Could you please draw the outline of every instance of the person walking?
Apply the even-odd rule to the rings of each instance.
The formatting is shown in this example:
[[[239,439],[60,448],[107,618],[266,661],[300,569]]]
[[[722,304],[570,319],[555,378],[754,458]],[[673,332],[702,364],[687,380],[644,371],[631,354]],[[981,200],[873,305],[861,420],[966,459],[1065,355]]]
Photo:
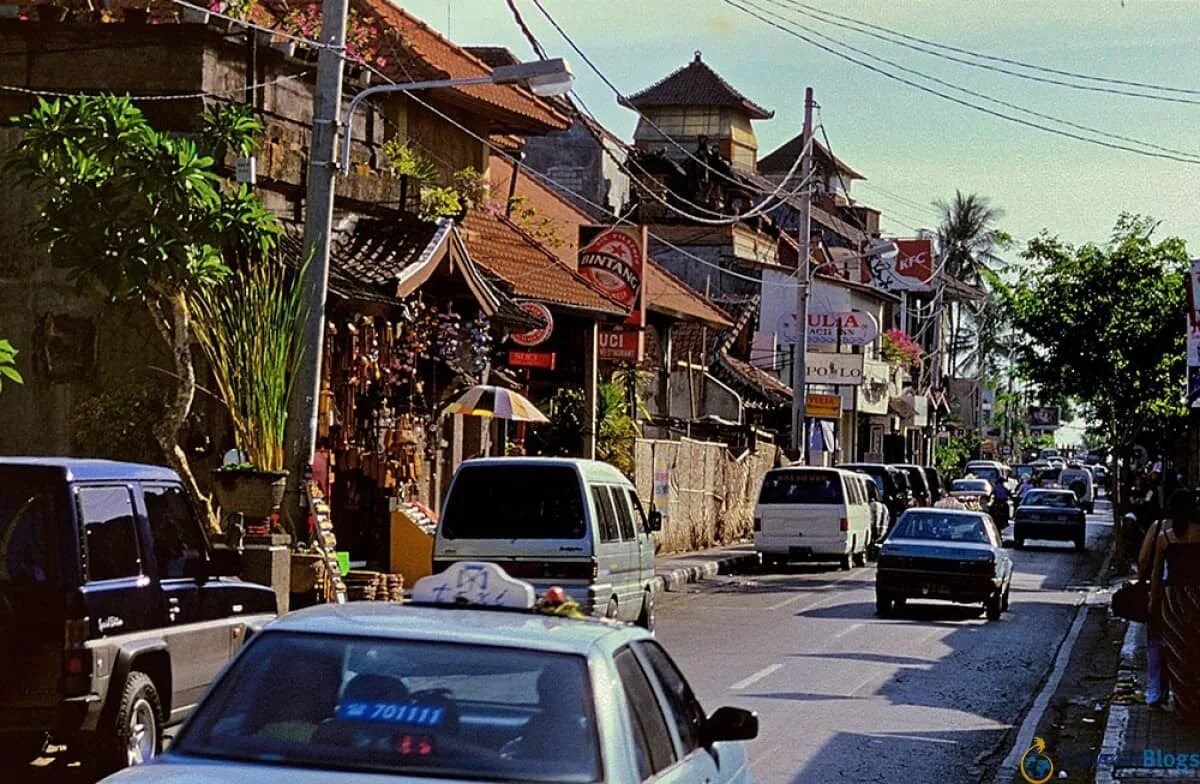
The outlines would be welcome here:
[[[1147,677],[1145,691],[1145,702],[1152,709],[1160,709],[1169,699],[1169,686],[1164,682],[1163,671],[1163,654],[1160,624],[1151,622],[1147,624],[1146,637]],[[1144,534],[1137,560],[1137,573],[1141,579],[1152,579],[1158,545],[1165,532],[1165,521],[1160,519],[1153,524]]]
[[[1200,649],[1200,512],[1195,491],[1180,490],[1173,495],[1170,502],[1170,525],[1161,526],[1162,532],[1155,541],[1150,592],[1150,628],[1155,628],[1165,657],[1175,712],[1182,721],[1200,724],[1200,668],[1195,667],[1195,652]],[[1165,704],[1164,696],[1160,691],[1159,704]]]

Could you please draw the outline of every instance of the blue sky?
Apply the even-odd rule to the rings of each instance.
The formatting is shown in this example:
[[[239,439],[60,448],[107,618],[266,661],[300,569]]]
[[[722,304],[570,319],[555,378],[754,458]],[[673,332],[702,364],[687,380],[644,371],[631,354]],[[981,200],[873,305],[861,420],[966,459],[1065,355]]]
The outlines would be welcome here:
[[[690,61],[694,51],[751,99],[775,111],[775,118],[754,124],[763,154],[800,131],[804,88],[812,85],[833,150],[869,180],[853,187],[856,199],[884,211],[884,230],[911,235],[910,227],[936,225],[936,216],[923,206],[961,190],[985,195],[1006,213],[1000,225],[1021,240],[1046,228],[1072,242],[1104,241],[1122,210],[1152,215],[1162,220],[1161,234],[1184,237],[1193,256],[1200,256],[1200,165],[1154,159],[1052,136],[964,108],[877,75],[772,28],[719,0],[543,0],[545,6],[623,93],[635,92]],[[1112,78],[1200,90],[1200,2],[1176,0],[1065,0],[984,2],[980,0],[803,0],[811,5],[941,43],[1040,65]],[[965,67],[797,16],[787,0],[744,0],[902,65],[1035,111],[1200,156],[1200,104],[1176,104],[1062,88]],[[415,0],[401,4],[458,43],[505,45],[524,59],[534,56],[502,0]],[[567,47],[528,0],[515,0],[550,55],[567,57],[577,75],[576,90],[610,130],[630,139],[637,116],[617,106],[613,95]],[[1200,94],[1180,96],[1200,102]]]

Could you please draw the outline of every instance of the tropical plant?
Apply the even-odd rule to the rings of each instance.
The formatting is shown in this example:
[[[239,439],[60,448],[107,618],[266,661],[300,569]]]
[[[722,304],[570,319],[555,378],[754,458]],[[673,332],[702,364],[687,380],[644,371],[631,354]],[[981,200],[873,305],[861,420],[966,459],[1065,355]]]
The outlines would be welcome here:
[[[976,194],[964,194],[958,190],[950,202],[935,202],[944,217],[936,233],[939,253],[946,275],[985,290],[990,288],[1003,264],[996,251],[1005,247],[1012,241],[1009,235],[997,229],[995,224],[1004,214],[986,198]],[[949,372],[952,377],[960,376],[973,367],[981,371],[995,350],[999,325],[995,319],[999,311],[991,306],[990,297],[972,303],[950,302],[950,335],[947,347]]]
[[[1164,432],[1183,413],[1186,370],[1185,321],[1188,256],[1184,242],[1176,237],[1157,241],[1152,237],[1158,223],[1147,216],[1121,215],[1108,242],[1075,247],[1045,232],[1029,242],[1022,255],[1033,264],[1018,283],[1001,291],[1014,326],[1027,337],[1018,354],[1018,366],[1047,399],[1075,398],[1103,436],[1104,444],[1112,454],[1125,454],[1144,433]]]
[[[284,469],[284,435],[288,402],[296,368],[304,351],[297,326],[302,312],[302,288],[298,283],[299,274],[280,260],[265,259],[235,268],[229,276],[193,291],[189,297],[196,339],[211,365],[219,395],[231,415],[237,447],[255,468],[266,471],[279,471]]]
[[[962,476],[967,462],[977,454],[982,441],[978,433],[968,433],[960,436],[950,435],[946,442],[935,445],[935,462],[940,471],[945,475],[951,477]]]
[[[634,477],[634,452],[636,440],[640,434],[635,412],[631,406],[627,386],[618,379],[612,378],[597,385],[596,440],[596,459],[610,463],[627,476]]]
[[[420,195],[420,207],[418,215],[423,220],[432,221],[442,217],[456,216],[463,212],[463,203],[458,192],[452,187],[422,187]]]
[[[30,235],[47,248],[52,264],[66,271],[83,288],[96,291],[108,299],[143,302],[173,359],[174,390],[154,433],[169,463],[181,475],[198,510],[214,522],[211,501],[200,491],[178,437],[193,403],[197,379],[191,353],[191,297],[197,290],[219,283],[230,273],[225,259],[261,255],[273,249],[280,228],[248,186],[231,184],[218,174],[212,157],[202,153],[194,140],[156,131],[127,97],[77,96],[51,102],[40,99],[34,109],[12,121],[23,137],[7,156],[8,171],[40,198]],[[262,126],[243,126],[222,136],[224,142],[240,149]],[[222,142],[202,139],[200,143],[215,147]]]
[[[387,162],[388,171],[392,176],[409,178],[419,185],[426,185],[436,182],[438,175],[437,167],[421,150],[398,135],[383,143],[381,148]]]
[[[3,381],[6,377],[12,383],[23,384],[23,377],[16,368],[15,356],[20,352],[13,347],[9,340],[5,339],[0,339],[0,391],[3,387]]]
[[[881,356],[884,361],[891,364],[909,367],[920,363],[922,355],[922,348],[914,339],[902,330],[893,328],[885,331],[881,337]]]

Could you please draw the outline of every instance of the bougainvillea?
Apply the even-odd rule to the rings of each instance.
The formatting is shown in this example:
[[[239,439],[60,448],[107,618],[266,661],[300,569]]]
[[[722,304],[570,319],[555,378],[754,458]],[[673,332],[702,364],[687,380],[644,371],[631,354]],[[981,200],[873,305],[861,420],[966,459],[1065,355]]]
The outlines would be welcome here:
[[[921,346],[909,335],[902,330],[894,328],[886,331],[881,338],[881,353],[884,360],[892,364],[907,366],[919,364],[923,353]]]
[[[387,65],[387,59],[379,53],[377,46],[379,35],[379,29],[373,22],[365,19],[358,13],[352,9],[348,12],[345,45],[346,55],[351,59],[383,67]],[[321,3],[311,2],[299,6],[288,13],[282,21],[282,29],[287,32],[311,40],[319,40],[322,20]]]

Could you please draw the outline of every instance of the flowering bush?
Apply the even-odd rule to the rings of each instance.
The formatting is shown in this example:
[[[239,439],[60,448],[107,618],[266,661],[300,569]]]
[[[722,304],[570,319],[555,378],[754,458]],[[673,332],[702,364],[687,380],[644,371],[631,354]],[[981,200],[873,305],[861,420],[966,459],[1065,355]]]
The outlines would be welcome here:
[[[901,366],[910,366],[920,363],[922,355],[922,348],[911,336],[899,329],[893,328],[885,332],[881,339],[881,353],[884,361]]]
[[[348,12],[345,43],[345,52],[349,58],[382,67],[387,66],[387,59],[380,54],[376,46],[379,35],[379,31],[375,24],[366,20],[352,9]],[[309,2],[294,9],[287,14],[282,21],[281,29],[291,34],[312,40],[320,40],[322,17],[320,2]]]

